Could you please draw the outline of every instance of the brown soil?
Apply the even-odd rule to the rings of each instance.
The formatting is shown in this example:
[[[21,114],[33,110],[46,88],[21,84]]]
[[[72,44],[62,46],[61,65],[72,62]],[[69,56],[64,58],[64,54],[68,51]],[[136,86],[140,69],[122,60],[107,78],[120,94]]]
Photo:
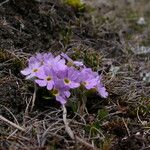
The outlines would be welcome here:
[[[25,81],[19,71],[26,66],[26,59],[33,54],[37,52],[52,52],[57,54],[61,51],[66,51],[74,57],[83,60],[86,64],[94,69],[97,69],[104,74],[104,80],[110,96],[106,100],[101,98],[96,94],[87,96],[88,101],[86,106],[89,114],[82,117],[75,114],[71,105],[67,104],[68,116],[71,120],[70,125],[74,132],[81,137],[85,139],[90,143],[93,141],[96,147],[103,150],[148,150],[150,147],[150,134],[149,130],[150,120],[150,93],[149,82],[143,82],[140,74],[148,70],[150,65],[148,55],[137,55],[132,52],[128,46],[132,42],[128,39],[129,34],[135,31],[130,24],[125,27],[120,15],[117,11],[122,9],[114,5],[100,4],[100,7],[94,9],[90,6],[86,6],[83,10],[78,10],[59,1],[39,2],[32,0],[9,0],[0,7],[0,98],[0,114],[11,121],[27,128],[25,133],[18,131],[4,122],[0,120],[0,149],[20,150],[35,149],[43,150],[52,149],[62,150],[71,149],[88,149],[81,145],[76,143],[68,137],[65,131],[60,106],[53,98],[50,100],[46,98],[50,95],[44,90],[38,88],[34,110],[30,111],[30,104],[28,109],[29,100],[31,101],[34,91],[34,85],[29,81]],[[108,12],[116,12],[116,24],[109,18]],[[117,66],[121,69],[112,77],[111,66]],[[76,55],[72,54],[72,50],[76,50]],[[98,112],[100,111],[105,116],[101,116]],[[48,130],[46,130],[50,126],[52,127]],[[127,9],[129,4],[126,4]],[[96,128],[96,130],[91,129]]]

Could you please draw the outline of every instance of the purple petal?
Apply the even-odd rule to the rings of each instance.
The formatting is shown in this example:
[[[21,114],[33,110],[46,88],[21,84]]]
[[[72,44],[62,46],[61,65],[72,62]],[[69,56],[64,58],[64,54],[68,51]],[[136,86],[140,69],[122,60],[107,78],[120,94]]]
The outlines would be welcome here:
[[[37,73],[36,71],[36,77],[38,77],[40,79],[44,79],[48,76],[46,76],[44,71],[42,67]]]
[[[57,90],[58,89],[62,92],[69,90],[70,88],[64,84],[64,80],[60,79],[56,79],[55,82],[54,86]]]
[[[32,73],[25,78],[27,79],[31,79],[35,77],[35,73]]]
[[[67,61],[72,62],[74,61],[67,55],[68,54],[62,53],[61,56],[67,60]]]
[[[40,62],[43,58],[43,53],[37,53],[36,56],[36,57]]]
[[[86,81],[89,83],[85,86],[86,88],[87,89],[91,89],[95,87],[98,83],[98,80],[96,78]]]
[[[41,63],[40,62],[36,62],[33,67],[35,68],[39,68],[41,65]]]
[[[47,87],[48,90],[51,90],[52,89],[54,84],[52,83],[54,82],[48,82]]]
[[[44,80],[35,80],[35,81],[39,86],[43,87],[47,85],[47,82]]]
[[[58,71],[62,71],[66,69],[68,67],[64,64],[59,62],[55,62],[52,66],[54,70],[58,72]]]
[[[71,81],[70,85],[67,85],[71,88],[76,88],[80,86],[80,84],[75,82]]]
[[[26,68],[20,72],[24,75],[29,75],[31,73],[31,69],[30,68]]]
[[[62,105],[66,103],[66,98],[65,100],[62,96],[58,95],[57,97],[56,95],[56,100],[60,102]]]
[[[36,58],[32,56],[32,58],[31,56],[28,61],[29,63],[29,67],[32,63],[33,64],[37,62],[37,59]]]
[[[105,87],[101,86],[98,86],[98,92],[103,98],[107,98],[108,96],[108,92],[107,92]]]
[[[70,97],[71,93],[68,91],[64,91],[66,92],[63,92],[66,98],[67,96],[67,98]]]
[[[61,79],[66,78],[68,73],[68,69],[66,68],[65,70],[61,70],[57,72],[58,77]]]
[[[50,67],[45,66],[44,65],[43,70],[46,76],[48,76],[52,74],[51,69]]]
[[[60,60],[61,58],[59,54],[58,56],[57,56],[54,58],[56,62]]]
[[[71,67],[72,68],[68,68],[68,78],[72,80],[72,81],[76,81],[79,77],[80,74],[79,71]]]
[[[50,53],[45,53],[44,52],[43,57],[45,63],[50,62],[51,59],[52,60],[54,58],[52,54]],[[51,61],[51,62],[52,62],[53,61]]]
[[[67,67],[63,61],[59,61],[61,62],[57,63],[57,67],[58,65],[57,69],[61,70],[65,70]]]

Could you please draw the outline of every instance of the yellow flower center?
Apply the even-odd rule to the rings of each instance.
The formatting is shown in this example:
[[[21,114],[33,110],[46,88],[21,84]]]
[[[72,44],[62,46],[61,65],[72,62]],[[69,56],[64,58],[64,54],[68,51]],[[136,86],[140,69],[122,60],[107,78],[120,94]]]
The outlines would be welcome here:
[[[51,81],[52,79],[49,75],[46,79],[47,81]]]
[[[70,84],[71,81],[69,79],[65,78],[64,81],[65,84]]]
[[[52,93],[53,93],[54,96],[57,96],[59,94],[59,90],[57,89],[53,89]]]
[[[37,72],[39,70],[37,69],[33,69],[33,72]]]
[[[88,85],[88,82],[82,82],[83,85],[86,86]]]

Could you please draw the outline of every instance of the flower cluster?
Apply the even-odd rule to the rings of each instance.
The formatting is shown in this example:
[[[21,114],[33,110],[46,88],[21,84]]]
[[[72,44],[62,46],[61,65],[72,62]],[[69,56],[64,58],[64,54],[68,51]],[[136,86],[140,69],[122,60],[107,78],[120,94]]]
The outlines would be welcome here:
[[[80,87],[81,85],[85,87],[87,90],[94,89],[99,93],[99,95],[105,98],[109,95],[108,94],[105,88],[101,82],[101,78],[97,72],[93,72],[91,68],[87,68],[83,63],[78,61],[74,61],[67,55],[63,53],[62,54],[55,57],[50,53],[39,53],[34,56],[29,58],[28,63],[28,67],[21,71],[22,74],[26,76],[26,79],[33,79],[33,81],[37,83],[40,87],[45,87],[52,92],[56,99],[58,101],[62,104],[65,104],[67,100],[70,96],[71,95],[70,90],[73,89]]]

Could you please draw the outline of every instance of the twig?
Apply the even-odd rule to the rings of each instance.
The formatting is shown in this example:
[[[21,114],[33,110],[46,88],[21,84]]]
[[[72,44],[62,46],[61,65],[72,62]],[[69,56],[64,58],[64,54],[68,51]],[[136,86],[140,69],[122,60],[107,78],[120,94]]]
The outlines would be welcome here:
[[[130,136],[130,132],[128,127],[123,117],[122,120],[124,124],[128,134],[128,136]]]
[[[31,97],[29,101],[28,103],[27,101],[27,105],[25,109],[24,120],[25,122],[25,118],[28,116],[29,108],[30,104],[33,98]]]
[[[16,124],[19,125],[19,124],[16,118],[12,112],[6,107],[4,105],[4,107],[12,116],[13,117]]]
[[[139,106],[137,109],[137,117],[139,121],[142,125],[144,125],[142,120],[140,119],[139,112]]]
[[[0,6],[1,6],[6,3],[10,1],[8,0],[5,1],[1,3],[0,2]]]
[[[23,131],[24,133],[25,129],[16,124],[12,122],[0,115],[0,120],[1,120],[5,122],[18,129],[19,130]]]
[[[97,150],[97,148],[93,147],[94,146],[90,144],[86,142],[86,141],[75,135],[74,134],[70,127],[69,127],[67,119],[67,111],[65,105],[62,106],[63,112],[63,123],[64,121],[66,131],[72,140],[76,140],[82,144],[86,147],[91,150]]]
[[[75,139],[74,135],[71,129],[68,124],[67,119],[67,111],[65,105],[63,105],[63,119],[65,126],[66,131],[69,135],[71,139]]]
[[[45,146],[44,145],[46,141],[46,137],[49,132],[50,128],[51,130],[53,125],[54,126],[60,122],[60,120],[57,121],[48,127],[43,134],[41,138],[41,146]],[[59,128],[60,128],[60,127],[59,126]]]
[[[17,129],[11,133],[7,138],[7,140],[11,138],[14,134],[17,134],[15,133],[19,130]]]

